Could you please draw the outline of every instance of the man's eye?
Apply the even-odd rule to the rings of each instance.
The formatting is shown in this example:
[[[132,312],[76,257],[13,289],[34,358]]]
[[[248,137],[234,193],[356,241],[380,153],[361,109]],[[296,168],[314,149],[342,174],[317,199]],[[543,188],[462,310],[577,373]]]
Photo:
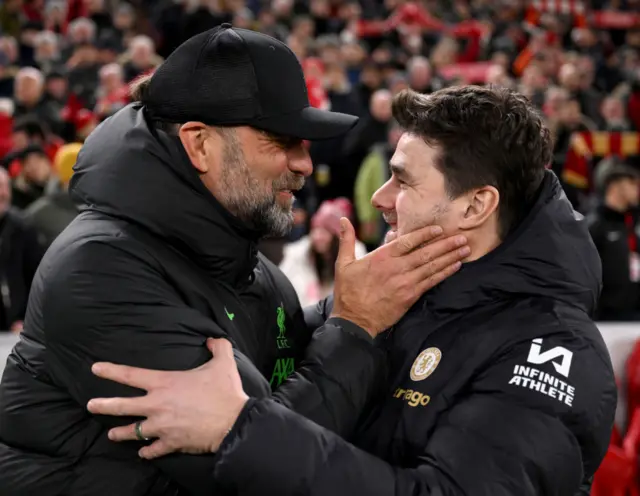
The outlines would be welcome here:
[[[302,142],[302,140],[295,138],[290,138],[284,137],[279,139],[278,138],[277,142],[282,148],[289,149],[295,148],[299,146]]]

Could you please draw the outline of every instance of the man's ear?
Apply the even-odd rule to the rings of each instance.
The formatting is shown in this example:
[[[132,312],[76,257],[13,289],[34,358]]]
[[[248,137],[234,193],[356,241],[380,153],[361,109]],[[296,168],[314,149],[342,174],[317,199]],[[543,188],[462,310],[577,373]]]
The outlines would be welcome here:
[[[208,172],[211,160],[207,160],[207,154],[211,152],[205,146],[205,142],[206,138],[210,137],[210,132],[206,125],[200,122],[188,122],[180,126],[178,135],[191,162],[200,174],[204,174]]]
[[[471,230],[479,227],[487,221],[498,208],[500,197],[498,190],[492,186],[487,186],[471,191],[465,197],[463,214],[459,222],[459,228],[462,230]]]

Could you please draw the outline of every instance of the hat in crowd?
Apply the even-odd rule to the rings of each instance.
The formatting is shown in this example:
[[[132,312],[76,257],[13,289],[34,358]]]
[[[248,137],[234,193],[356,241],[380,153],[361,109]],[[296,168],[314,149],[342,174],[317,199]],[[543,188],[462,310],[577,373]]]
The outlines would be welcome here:
[[[75,164],[82,145],[81,143],[70,143],[62,146],[59,149],[56,153],[54,160],[54,167],[59,178],[64,185],[68,184],[73,174],[73,167]]]
[[[330,139],[344,134],[356,124],[358,117],[315,108],[310,105],[302,68],[295,54],[284,43],[262,33],[234,27],[226,23],[213,29],[192,37],[176,49],[153,74],[142,103],[153,118],[178,123],[195,120],[214,126],[250,126],[276,134],[310,140]]]
[[[640,180],[640,171],[614,157],[610,157],[602,160],[598,165],[595,172],[594,182],[596,190],[601,193],[605,193],[609,185],[615,181],[622,179],[631,179]]]
[[[44,157],[49,158],[46,152],[42,146],[34,144],[31,144],[22,150],[18,153],[16,158],[22,161],[26,160],[29,156],[34,155],[39,155]]]
[[[353,213],[353,208],[351,202],[345,198],[337,198],[333,200],[327,200],[322,203],[317,211],[311,219],[311,228],[323,228],[335,235],[339,235],[340,229],[340,219],[343,217],[351,218]]]

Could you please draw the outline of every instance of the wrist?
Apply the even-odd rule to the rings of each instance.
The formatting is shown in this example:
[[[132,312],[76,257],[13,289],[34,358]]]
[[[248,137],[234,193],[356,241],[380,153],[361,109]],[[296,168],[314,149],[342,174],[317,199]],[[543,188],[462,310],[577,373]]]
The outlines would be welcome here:
[[[210,451],[213,452],[217,452],[228,436],[233,432],[238,420],[250,399],[244,392],[243,395],[238,397],[237,400],[230,402],[230,409],[229,407],[230,415],[227,424],[223,432],[213,441]]]
[[[327,323],[332,323],[337,325],[347,331],[353,334],[361,336],[365,334],[372,339],[376,337],[377,333],[370,324],[363,322],[355,316],[351,316],[342,312],[333,311],[330,315]]]

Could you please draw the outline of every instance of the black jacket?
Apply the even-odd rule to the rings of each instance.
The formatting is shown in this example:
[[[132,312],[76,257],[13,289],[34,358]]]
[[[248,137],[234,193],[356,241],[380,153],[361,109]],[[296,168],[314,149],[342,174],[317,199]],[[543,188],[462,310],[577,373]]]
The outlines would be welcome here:
[[[13,323],[24,319],[27,306],[27,301],[32,281],[44,252],[43,246],[39,243],[37,233],[34,229],[27,225],[16,211],[11,209],[0,217],[0,331],[7,331]]]
[[[587,218],[590,232],[601,259],[603,272],[603,286],[598,309],[598,318],[602,320],[626,320],[637,319],[640,314],[640,284],[632,280],[630,268],[631,247],[630,236],[635,241],[636,249],[640,245],[640,241],[633,226],[628,226],[625,214],[611,209],[603,205],[599,205]],[[635,256],[640,256],[636,251]]]
[[[555,496],[588,495],[589,481],[608,447],[616,403],[616,388],[609,356],[600,334],[590,318],[599,293],[600,263],[584,222],[577,220],[553,173],[549,172],[532,212],[499,248],[477,261],[465,265],[461,271],[425,295],[393,330],[379,338],[379,345],[389,351],[391,383],[383,398],[360,420],[358,432],[347,441],[266,399],[250,400],[241,419],[221,447],[215,475],[229,494],[261,495],[474,496]],[[319,313],[326,314],[328,301]]]
[[[0,493],[4,496],[33,494],[111,496],[210,494],[214,491],[213,470],[214,456],[173,455],[151,462],[138,459],[139,443],[114,444],[107,439],[107,429],[134,419],[93,416],[86,411],[86,402],[93,397],[140,395],[140,391],[96,378],[90,371],[91,363],[103,360],[158,369],[191,369],[211,358],[204,345],[206,338],[226,336],[232,341],[244,387],[252,397],[268,397],[273,387],[275,400],[340,434],[350,433],[371,392],[366,389],[351,390],[343,386],[349,381],[361,382],[384,371],[384,356],[360,328],[333,320],[310,335],[293,288],[275,266],[256,254],[254,233],[225,211],[206,190],[176,138],[150,131],[140,107],[130,105],[105,122],[89,138],[80,152],[70,190],[75,202],[88,206],[52,244],[37,272],[29,302],[24,333],[9,358],[0,389]]]

